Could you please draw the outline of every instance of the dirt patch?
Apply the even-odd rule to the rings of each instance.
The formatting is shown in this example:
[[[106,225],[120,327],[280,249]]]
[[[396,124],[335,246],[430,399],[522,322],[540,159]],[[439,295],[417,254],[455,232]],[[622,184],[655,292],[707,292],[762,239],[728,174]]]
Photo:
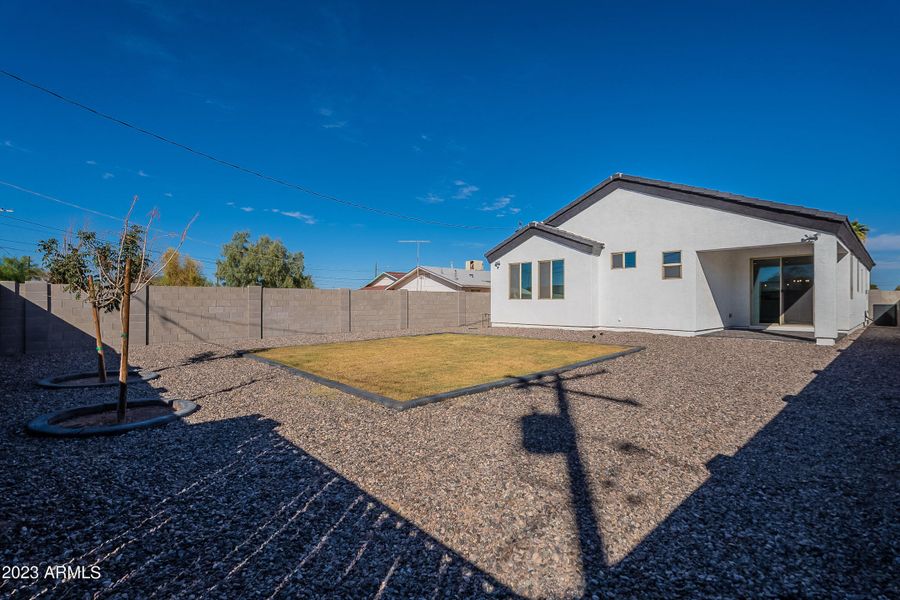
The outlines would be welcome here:
[[[74,428],[78,428],[102,426],[108,426],[117,424],[116,411],[112,410],[99,413],[74,417],[54,424],[61,427]],[[132,423],[147,420],[154,418],[172,414],[176,411],[170,406],[166,405],[154,405],[126,409],[125,423]]]

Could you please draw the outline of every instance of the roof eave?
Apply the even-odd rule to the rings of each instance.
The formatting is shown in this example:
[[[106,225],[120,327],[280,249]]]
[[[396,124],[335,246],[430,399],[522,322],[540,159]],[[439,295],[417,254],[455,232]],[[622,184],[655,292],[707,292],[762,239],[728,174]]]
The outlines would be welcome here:
[[[539,236],[570,247],[579,251],[596,255],[605,247],[602,243],[586,238],[540,223],[531,223],[527,226],[519,230],[485,253],[485,257],[491,263],[511,249],[507,247],[513,244],[513,248],[534,236]],[[520,239],[527,235],[526,239]]]
[[[543,222],[550,226],[557,227],[585,208],[578,209],[594,195],[605,190],[604,196],[619,188],[646,193],[654,191],[672,200],[690,202],[689,198],[704,198],[702,205],[717,203],[717,207],[750,217],[773,220],[799,227],[805,227],[834,234],[871,270],[875,263],[868,251],[852,230],[847,216],[836,213],[816,210],[797,205],[790,205],[702,188],[616,173],[554,213]],[[783,215],[782,219],[775,216]]]

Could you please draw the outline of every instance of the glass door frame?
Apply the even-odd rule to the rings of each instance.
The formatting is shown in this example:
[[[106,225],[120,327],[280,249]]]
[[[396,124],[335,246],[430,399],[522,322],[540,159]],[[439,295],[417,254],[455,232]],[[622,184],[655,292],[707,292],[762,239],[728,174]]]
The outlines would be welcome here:
[[[784,320],[784,258],[795,258],[810,257],[814,266],[814,255],[808,254],[797,254],[799,255],[777,256],[760,256],[750,258],[749,265],[750,292],[749,295],[749,319],[751,328],[759,328],[763,329],[773,325],[785,325]],[[778,323],[754,323],[754,312],[753,308],[754,302],[754,262],[764,260],[777,260],[779,261],[779,318]],[[813,307],[811,317],[811,322],[807,323],[792,323],[791,325],[802,326],[814,326],[815,316],[814,310],[815,304],[815,275],[813,271],[813,283],[811,290],[813,295],[812,302]]]

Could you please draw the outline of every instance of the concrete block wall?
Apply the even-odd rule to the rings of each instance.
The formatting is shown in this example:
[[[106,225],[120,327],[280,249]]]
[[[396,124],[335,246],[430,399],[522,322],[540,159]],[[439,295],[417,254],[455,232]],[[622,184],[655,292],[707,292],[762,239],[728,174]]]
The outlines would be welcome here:
[[[149,290],[149,344],[197,341],[213,341],[248,337],[248,332],[253,331],[249,307],[253,288],[201,287],[193,288],[187,287],[151,286]],[[258,326],[253,337],[260,334]]]
[[[459,294],[455,292],[411,292],[409,299],[409,327],[413,329],[435,327],[455,327],[460,325],[460,302],[458,298]]]
[[[342,323],[341,300],[347,290],[266,289],[262,291],[263,332],[262,338],[270,338],[305,333],[336,333],[342,331]]]
[[[351,291],[347,289],[317,290],[210,287],[206,288],[151,286],[131,296],[131,342],[138,345],[254,338],[261,339],[309,333],[396,331],[414,328],[431,329],[482,324],[482,316],[490,311],[490,294],[470,292]],[[34,353],[93,348],[94,330],[90,306],[63,290],[64,286],[35,282],[24,283],[0,282],[0,354]],[[101,313],[101,329],[105,344],[116,349],[120,348],[120,314],[116,312]]]
[[[401,329],[402,317],[401,313],[402,303],[401,295],[409,293],[405,291],[378,291],[352,290],[350,294],[350,331],[385,331]]]
[[[463,325],[489,326],[490,322],[490,294],[482,292],[480,293],[472,293],[464,294],[465,302],[464,321]]]
[[[24,301],[20,294],[19,284],[14,282],[0,282],[0,351],[5,354],[18,353],[24,352],[24,324]]]
[[[874,305],[897,305],[897,310],[900,314],[900,291],[882,290],[869,290],[869,301],[868,314],[871,319],[875,314]],[[900,318],[898,318],[898,326],[900,326]]]

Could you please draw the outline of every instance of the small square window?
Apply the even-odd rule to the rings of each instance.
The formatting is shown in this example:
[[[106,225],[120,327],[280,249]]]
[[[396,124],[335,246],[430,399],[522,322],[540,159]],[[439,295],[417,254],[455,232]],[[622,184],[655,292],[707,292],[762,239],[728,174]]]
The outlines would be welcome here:
[[[676,266],[663,266],[663,279],[678,279],[682,278],[682,268],[680,264]]]
[[[664,251],[662,254],[662,279],[678,279],[682,278],[682,260],[681,251]]]
[[[636,267],[636,251],[630,251],[628,252],[611,253],[611,269],[627,269]]]

